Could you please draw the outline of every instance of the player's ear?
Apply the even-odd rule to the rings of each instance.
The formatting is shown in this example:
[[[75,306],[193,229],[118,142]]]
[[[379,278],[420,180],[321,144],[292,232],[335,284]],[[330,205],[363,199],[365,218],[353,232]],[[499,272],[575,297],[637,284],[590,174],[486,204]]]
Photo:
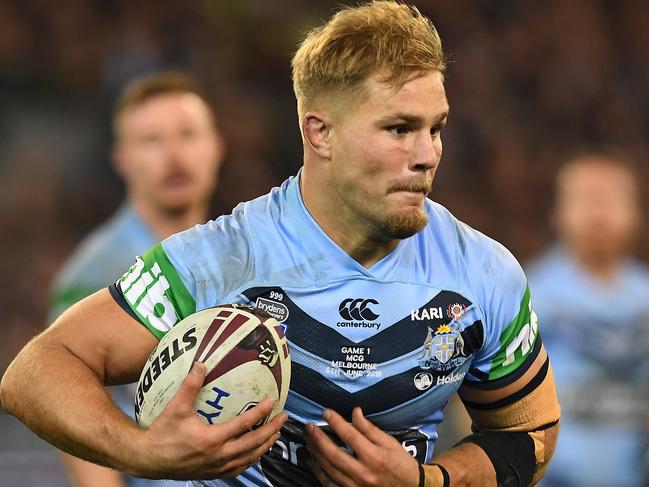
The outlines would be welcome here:
[[[330,159],[331,155],[331,119],[326,113],[322,112],[312,111],[305,114],[302,123],[302,130],[305,142],[318,156],[324,159]]]

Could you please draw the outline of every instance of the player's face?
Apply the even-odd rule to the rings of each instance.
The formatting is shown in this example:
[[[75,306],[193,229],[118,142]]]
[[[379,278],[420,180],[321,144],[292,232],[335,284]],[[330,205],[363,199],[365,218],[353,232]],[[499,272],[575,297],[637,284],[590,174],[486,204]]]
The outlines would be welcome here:
[[[430,72],[406,83],[398,90],[372,77],[365,82],[366,98],[359,106],[341,114],[333,125],[330,182],[331,202],[341,208],[341,217],[350,219],[349,224],[367,228],[371,237],[386,240],[406,238],[421,230],[428,222],[423,207],[424,201],[430,190],[442,153],[441,130],[446,122],[448,107],[441,74],[437,72]]]
[[[567,168],[562,178],[558,195],[557,222],[563,237],[572,247],[587,254],[605,254],[620,253],[631,241],[636,231],[639,220],[637,196],[631,175],[622,168],[592,161],[592,163],[575,165]]]
[[[126,180],[129,196],[154,206],[160,211],[172,213],[181,212],[190,207],[207,201],[217,182],[219,165],[221,160],[221,145],[208,108],[198,96],[188,93],[169,93],[154,97],[122,114],[119,127],[120,139],[116,153],[118,170]]]

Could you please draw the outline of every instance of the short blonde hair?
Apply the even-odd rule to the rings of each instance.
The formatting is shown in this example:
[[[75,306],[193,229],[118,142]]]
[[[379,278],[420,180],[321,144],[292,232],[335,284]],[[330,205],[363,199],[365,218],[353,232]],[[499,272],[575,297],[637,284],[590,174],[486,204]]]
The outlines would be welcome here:
[[[437,71],[443,74],[445,69],[444,55],[439,35],[431,21],[420,13],[416,7],[385,0],[380,0],[354,7],[346,7],[334,15],[327,23],[310,31],[299,47],[292,60],[293,83],[300,118],[321,95],[338,94],[358,89],[367,78],[378,73],[383,81],[398,88],[410,79],[428,71]]]

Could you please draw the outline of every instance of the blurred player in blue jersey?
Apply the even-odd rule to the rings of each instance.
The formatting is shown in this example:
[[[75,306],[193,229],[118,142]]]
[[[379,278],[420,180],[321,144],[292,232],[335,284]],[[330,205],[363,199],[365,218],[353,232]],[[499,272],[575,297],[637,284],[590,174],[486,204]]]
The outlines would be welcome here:
[[[345,9],[308,34],[293,58],[293,80],[304,150],[303,169],[269,194],[236,207],[232,214],[170,237],[141,256],[114,285],[95,294],[61,316],[50,329],[23,349],[2,380],[2,399],[7,409],[53,443],[86,458],[142,476],[198,479],[193,486],[455,486],[532,485],[542,477],[553,452],[558,430],[559,410],[552,371],[539,332],[524,273],[512,255],[499,244],[455,219],[448,210],[427,198],[442,155],[441,134],[450,113],[443,82],[444,56],[436,29],[416,9],[388,0]],[[284,326],[291,350],[292,378],[285,412],[251,432],[251,426],[264,419],[273,405],[267,400],[223,425],[205,425],[195,412],[193,401],[206,376],[203,364],[195,363],[174,399],[146,432],[117,415],[111,402],[100,394],[102,384],[134,379],[159,338],[189,313],[221,303],[249,303],[271,312]],[[433,458],[437,430],[446,402],[457,390],[472,416],[475,432],[445,454]],[[52,414],[37,414],[46,407]]]
[[[222,145],[211,108],[192,79],[182,73],[161,73],[134,81],[125,90],[117,106],[114,118],[114,156],[116,169],[125,182],[127,197],[120,209],[106,222],[88,236],[64,265],[55,280],[49,319],[51,323],[66,309],[76,302],[115,281],[132,261],[133,256],[143,253],[161,239],[207,220],[210,197],[216,186],[222,155]],[[174,483],[123,477],[119,472],[84,461],[64,453],[63,459],[75,485],[79,487],[160,486]],[[133,384],[110,388],[113,398],[123,411],[132,416],[135,388]]]
[[[649,411],[649,268],[630,257],[630,252],[641,223],[638,183],[630,166],[608,155],[592,154],[569,161],[560,171],[557,182],[555,222],[559,237],[558,243],[533,263],[528,269],[534,304],[544,331],[544,340],[555,364],[558,392],[562,407],[562,429],[553,464],[543,485],[551,487],[612,486],[638,487],[642,485],[647,420]]]

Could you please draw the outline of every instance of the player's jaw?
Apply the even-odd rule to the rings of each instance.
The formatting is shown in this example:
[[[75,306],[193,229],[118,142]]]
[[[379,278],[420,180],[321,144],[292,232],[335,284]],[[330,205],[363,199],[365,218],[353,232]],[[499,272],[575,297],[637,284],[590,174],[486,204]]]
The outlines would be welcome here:
[[[379,226],[389,238],[402,239],[410,237],[424,228],[428,222],[428,218],[424,209],[424,202],[432,187],[432,175],[426,175],[420,179],[396,182],[389,185],[385,202],[385,210]]]
[[[381,223],[380,221],[380,227],[384,236],[389,240],[404,239],[413,236],[424,228],[428,222],[428,217],[422,208],[410,207],[387,214]]]

